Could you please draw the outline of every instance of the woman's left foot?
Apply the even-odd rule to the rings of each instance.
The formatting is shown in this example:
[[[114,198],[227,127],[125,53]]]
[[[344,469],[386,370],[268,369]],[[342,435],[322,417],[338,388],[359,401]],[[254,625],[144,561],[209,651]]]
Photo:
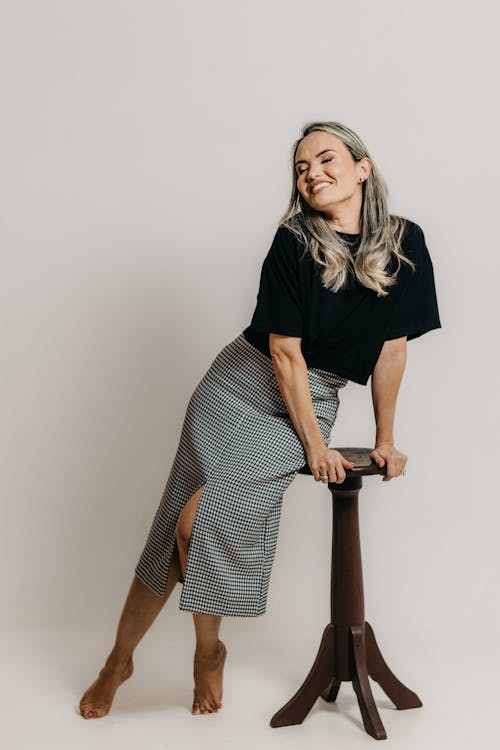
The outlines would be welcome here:
[[[197,648],[194,657],[194,677],[195,683],[192,714],[202,714],[215,712],[222,707],[222,697],[223,691],[222,682],[224,665],[227,653],[225,645],[222,641],[218,640],[216,646],[209,651],[202,651]]]
[[[98,677],[85,692],[80,701],[80,712],[83,718],[87,719],[92,718],[100,718],[109,713],[115,693],[119,685],[120,685],[132,675],[134,669],[133,664],[132,656],[122,662],[114,659],[112,653],[106,661],[105,665],[101,670]]]

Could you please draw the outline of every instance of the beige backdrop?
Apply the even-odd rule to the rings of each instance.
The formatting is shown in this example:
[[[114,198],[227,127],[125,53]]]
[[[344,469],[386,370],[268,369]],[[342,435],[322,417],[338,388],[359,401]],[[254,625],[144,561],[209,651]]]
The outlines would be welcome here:
[[[451,630],[466,645],[468,632],[495,639],[499,633],[497,536],[500,517],[495,473],[498,432],[498,241],[494,230],[498,195],[499,110],[495,91],[497,9],[494,3],[479,1],[471,7],[448,2],[334,4],[330,2],[158,2],[160,1],[2,2],[2,271],[1,275],[2,375],[2,594],[4,624],[13,628],[102,628],[107,646],[174,457],[188,398],[217,353],[246,327],[253,311],[261,265],[290,194],[289,148],[305,123],[315,119],[340,120],[359,133],[390,186],[391,209],[422,225],[433,262],[443,328],[408,343],[408,361],[396,412],[396,445],[409,456],[406,476],[387,483],[368,477],[360,499],[367,618],[380,636],[424,634],[445,644]],[[252,621],[227,618],[222,632],[270,634],[285,625],[313,633],[312,653],[329,613],[331,505],[326,488],[299,475],[286,494],[266,616]],[[372,446],[375,430],[369,387],[350,383],[343,393],[331,444]],[[178,611],[178,586],[156,631],[191,631],[191,615]],[[93,673],[104,651],[99,646],[88,670]]]

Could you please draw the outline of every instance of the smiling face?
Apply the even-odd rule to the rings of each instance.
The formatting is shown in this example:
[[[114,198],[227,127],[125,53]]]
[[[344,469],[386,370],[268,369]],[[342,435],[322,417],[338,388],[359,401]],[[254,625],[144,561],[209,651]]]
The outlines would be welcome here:
[[[304,200],[314,209],[324,214],[326,218],[345,226],[358,223],[362,201],[362,181],[366,180],[370,172],[370,160],[366,157],[355,163],[349,150],[337,136],[325,131],[313,131],[301,140],[295,154],[295,169],[298,189]]]

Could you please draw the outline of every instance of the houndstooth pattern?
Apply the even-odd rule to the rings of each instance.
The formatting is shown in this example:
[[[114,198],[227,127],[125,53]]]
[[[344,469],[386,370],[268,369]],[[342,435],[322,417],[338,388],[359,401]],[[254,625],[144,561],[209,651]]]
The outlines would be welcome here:
[[[242,333],[220,351],[195,389],[188,403],[177,452],[145,545],[135,570],[136,576],[159,596],[163,595],[175,546],[175,534],[178,517],[188,499],[204,484],[193,523],[186,568],[179,605],[180,610],[226,616],[257,616],[265,613],[270,576],[276,549],[283,494],[307,459],[304,448],[293,425],[280,391],[271,359],[254,347]],[[309,367],[308,376],[313,405],[323,437],[328,440],[339,406],[338,389],[346,385],[349,380],[324,370]]]

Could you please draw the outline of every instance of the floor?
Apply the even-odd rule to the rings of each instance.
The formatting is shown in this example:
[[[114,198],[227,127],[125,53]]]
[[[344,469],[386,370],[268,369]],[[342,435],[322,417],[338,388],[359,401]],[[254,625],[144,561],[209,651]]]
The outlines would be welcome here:
[[[315,625],[292,630],[284,624],[273,629],[270,618],[225,618],[220,634],[228,649],[224,678],[223,708],[214,715],[191,715],[193,632],[190,614],[178,611],[171,618],[160,616],[136,651],[134,676],[119,689],[110,715],[98,720],[85,720],[77,713],[80,694],[94,680],[110,645],[110,628],[77,630],[74,626],[32,629],[21,626],[3,633],[3,677],[1,689],[3,747],[15,749],[87,750],[136,749],[142,744],[149,750],[169,748],[279,748],[352,749],[372,746],[377,741],[365,733],[351,683],[344,683],[334,704],[318,700],[301,726],[270,728],[270,717],[295,693],[313,664],[322,631]],[[420,696],[424,707],[398,712],[376,683],[371,681],[374,697],[387,734],[387,741],[402,750],[462,750],[473,746],[488,750],[499,747],[496,734],[497,682],[500,654],[498,638],[479,632],[473,636],[444,629],[427,635],[420,632],[417,625],[411,636],[379,631],[372,622],[382,653],[397,676]]]

